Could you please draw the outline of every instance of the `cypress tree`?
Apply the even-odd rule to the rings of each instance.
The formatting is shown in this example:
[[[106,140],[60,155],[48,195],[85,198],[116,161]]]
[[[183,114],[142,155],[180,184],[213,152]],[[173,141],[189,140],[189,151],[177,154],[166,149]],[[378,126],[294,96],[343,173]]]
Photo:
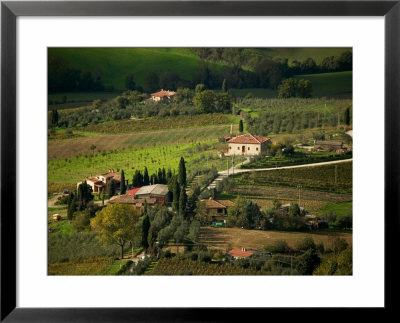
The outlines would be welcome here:
[[[159,168],[157,177],[158,179],[158,183],[159,183],[163,184],[163,180],[162,173],[161,169]]]
[[[173,201],[172,203],[174,210],[178,211],[179,209],[179,203],[180,191],[180,187],[178,182],[176,178],[174,179],[173,188]]]
[[[346,125],[350,125],[350,109],[348,108],[346,108],[345,113],[345,123]]]
[[[181,157],[179,165],[178,178],[178,183],[182,186],[186,187],[186,171],[185,162],[183,157]]]
[[[124,170],[121,170],[121,175],[120,190],[120,194],[122,195],[126,193],[126,186],[125,181]]]
[[[171,169],[169,167],[167,172],[166,179],[168,183],[170,179],[171,179],[172,175]]]
[[[143,181],[143,185],[149,185],[150,181],[147,167],[146,166],[144,170]]]
[[[226,79],[224,79],[222,85],[222,90],[223,92],[227,92],[227,88]]]
[[[56,127],[58,124],[58,112],[56,109],[52,111],[51,122],[52,126]]]
[[[239,132],[242,133],[243,131],[243,122],[240,118],[239,125]]]
[[[164,167],[163,166],[162,173],[162,184],[167,184],[166,172]]]
[[[144,215],[143,221],[142,224],[142,239],[141,243],[142,247],[146,249],[149,247],[148,240],[148,235],[150,226],[150,222],[149,217],[146,212]],[[143,210],[146,210],[146,201],[145,204],[145,209]]]
[[[114,181],[115,180],[111,179],[108,184],[108,197],[110,198],[115,195],[115,190]]]
[[[185,186],[181,186],[180,188],[179,205],[179,214],[183,217],[187,216],[186,215],[187,198],[186,189],[185,191]]]

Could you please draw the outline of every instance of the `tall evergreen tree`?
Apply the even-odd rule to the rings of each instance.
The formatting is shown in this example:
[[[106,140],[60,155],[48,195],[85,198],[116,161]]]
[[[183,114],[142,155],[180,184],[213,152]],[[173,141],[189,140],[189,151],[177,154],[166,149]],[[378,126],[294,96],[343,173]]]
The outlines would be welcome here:
[[[58,125],[58,113],[57,109],[53,110],[52,111],[51,120],[51,124],[54,128],[55,127]]]
[[[179,214],[183,217],[185,218],[186,214],[187,198],[186,189],[185,191],[185,186],[181,186],[180,188],[179,203]]]
[[[133,178],[132,183],[133,187],[139,187],[143,186],[143,176],[139,170],[136,170],[134,175]]]
[[[162,172],[161,168],[159,168],[157,176],[158,180],[158,183],[163,184]]]
[[[239,132],[242,133],[243,131],[243,123],[242,119],[240,119],[239,124]]]
[[[143,180],[143,184],[144,186],[149,185],[150,181],[147,167],[145,167],[144,171]]]
[[[162,173],[162,184],[167,184],[166,172],[164,167],[163,166]]]
[[[115,186],[114,181],[115,180],[111,179],[108,184],[107,191],[109,199],[110,198],[115,195]]]
[[[224,79],[222,85],[222,90],[223,92],[227,92],[227,88],[226,79]]]
[[[182,186],[186,187],[186,171],[185,162],[183,157],[181,157],[179,165],[178,178],[178,183]]]
[[[166,174],[166,179],[167,183],[168,183],[172,176],[172,173],[170,168],[168,168],[167,175]]]
[[[179,206],[180,188],[179,183],[175,176],[173,186],[173,200],[172,205],[174,209],[174,210],[178,211],[179,210]]]
[[[149,217],[147,213],[147,203],[145,200],[143,213],[142,230],[142,237],[141,246],[146,249],[149,247],[148,240],[148,236],[150,225],[150,221]]]
[[[350,125],[350,108],[346,108],[345,113],[345,123],[346,125]]]
[[[121,174],[120,189],[120,194],[122,195],[126,193],[126,185],[125,181],[124,170],[121,170]]]

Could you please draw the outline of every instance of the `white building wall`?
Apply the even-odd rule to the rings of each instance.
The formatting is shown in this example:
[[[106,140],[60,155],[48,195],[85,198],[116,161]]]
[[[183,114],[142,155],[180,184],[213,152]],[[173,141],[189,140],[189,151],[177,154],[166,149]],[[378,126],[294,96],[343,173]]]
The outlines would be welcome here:
[[[229,143],[228,146],[228,155],[243,155],[252,156],[261,154],[261,144],[245,144],[233,143]]]

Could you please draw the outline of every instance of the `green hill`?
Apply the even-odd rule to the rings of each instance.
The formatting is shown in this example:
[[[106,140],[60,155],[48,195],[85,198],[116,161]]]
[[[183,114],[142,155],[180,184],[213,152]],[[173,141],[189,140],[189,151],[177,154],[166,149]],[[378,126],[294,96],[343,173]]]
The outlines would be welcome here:
[[[61,58],[71,67],[101,75],[104,85],[112,85],[118,89],[125,89],[125,75],[133,73],[136,84],[143,85],[143,80],[146,74],[150,72],[156,72],[160,78],[165,71],[176,73],[184,79],[191,80],[193,75],[199,70],[200,58],[189,48],[48,48],[48,58]],[[303,61],[310,57],[314,59],[318,65],[326,56],[337,56],[350,48],[249,48],[244,51],[248,53],[247,57],[253,57],[262,56],[273,59],[278,58],[288,58],[289,64],[294,60]],[[213,69],[218,68],[226,64],[219,62],[211,64]]]
[[[54,57],[62,57],[71,67],[86,71],[96,72],[100,74],[105,85],[112,85],[116,88],[122,89],[125,88],[125,79],[126,75],[133,73],[134,77],[136,83],[142,85],[145,75],[150,72],[155,72],[160,76],[166,71],[178,73],[183,79],[191,79],[193,74],[198,70],[200,59],[187,48],[49,48],[48,52],[49,58]]]
[[[350,48],[314,48],[270,48],[248,49],[248,51],[252,51],[259,55],[273,59],[280,58],[287,58],[289,62],[289,66],[294,60],[303,61],[308,58],[312,58],[319,65],[325,57],[332,56],[338,56],[344,52],[352,49]]]
[[[311,81],[313,89],[312,95],[313,97],[330,96],[335,96],[339,95],[352,93],[352,71],[344,71],[346,72],[324,73],[319,74],[299,75],[295,76],[296,79],[306,79]]]

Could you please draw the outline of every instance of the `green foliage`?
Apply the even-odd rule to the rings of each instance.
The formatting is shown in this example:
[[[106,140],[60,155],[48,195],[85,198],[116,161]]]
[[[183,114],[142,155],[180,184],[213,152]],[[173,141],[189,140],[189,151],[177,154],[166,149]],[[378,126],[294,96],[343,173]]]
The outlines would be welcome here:
[[[156,72],[150,72],[145,75],[143,82],[143,87],[145,90],[146,91],[151,93],[154,92],[158,91],[160,87],[160,80]]]
[[[126,182],[124,172],[124,170],[121,170],[121,174],[120,189],[120,194],[122,195],[126,193]]]
[[[108,198],[110,198],[115,195],[115,184],[113,179],[112,179],[108,182],[107,189]]]
[[[321,263],[321,259],[320,258],[315,250],[310,248],[301,255],[297,257],[296,261],[296,265],[295,267],[298,272],[302,275],[312,275],[314,271],[319,265]]]
[[[129,241],[134,241],[139,235],[141,236],[140,228],[137,224],[141,213],[135,208],[130,205],[124,204],[113,204],[107,206],[97,213],[96,217],[91,220],[91,225],[94,230],[99,233],[99,239],[104,243],[109,245],[114,244],[121,246],[121,259],[123,259],[124,245]]]
[[[215,106],[216,96],[213,90],[204,90],[200,92],[196,92],[196,96],[194,97],[194,101],[196,108],[197,108],[203,113],[211,113],[216,112]]]
[[[134,79],[134,75],[132,74],[128,74],[125,78],[125,88],[129,90],[134,90],[135,88],[136,83],[135,83]]]
[[[235,205],[228,208],[228,218],[227,220],[228,226],[234,226],[241,227],[247,229],[251,229],[260,227],[261,221],[263,216],[258,205],[250,200],[245,199],[238,196],[235,201]]]
[[[185,162],[185,161],[183,157],[182,156],[179,163],[178,172],[178,176],[177,180],[180,185],[185,187],[187,183],[186,169]]]
[[[297,80],[293,78],[289,78],[282,81],[278,88],[279,93],[278,94],[278,98],[292,98],[294,97],[307,98],[311,97],[312,89],[312,85],[310,81],[308,80],[303,79]]]
[[[318,268],[314,271],[314,275],[353,275],[352,256],[352,247],[350,246],[345,249],[337,253],[332,254],[322,261]]]
[[[239,132],[242,133],[243,133],[243,121],[244,120],[240,119],[239,124]]]
[[[272,253],[279,253],[286,254],[291,252],[291,249],[285,240],[277,240],[272,244],[264,247],[263,249]]]
[[[310,249],[315,251],[316,250],[316,246],[314,240],[310,237],[306,237],[301,240],[297,241],[296,245],[295,246],[295,251],[299,253],[303,253]]]

